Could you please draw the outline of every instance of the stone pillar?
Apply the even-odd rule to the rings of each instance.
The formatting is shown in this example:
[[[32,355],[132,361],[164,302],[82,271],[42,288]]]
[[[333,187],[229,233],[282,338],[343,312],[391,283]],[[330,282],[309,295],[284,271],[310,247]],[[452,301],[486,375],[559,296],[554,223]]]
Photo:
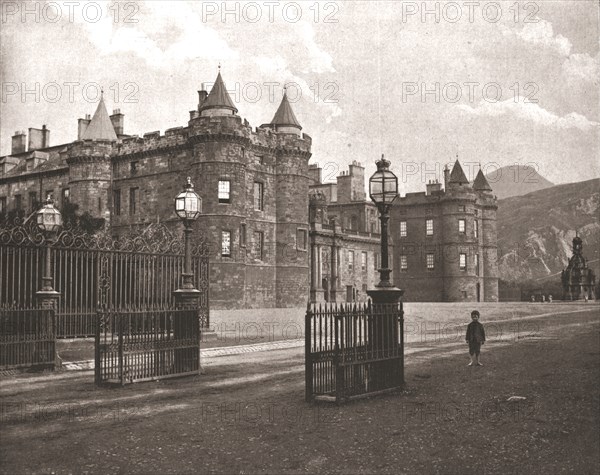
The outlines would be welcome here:
[[[311,277],[310,300],[313,304],[317,302],[317,296],[316,294],[318,286],[317,263],[317,246],[315,242],[314,236],[311,236],[311,267],[310,265],[311,273]]]
[[[337,302],[338,273],[338,248],[335,243],[335,238],[334,243],[331,248],[331,271],[330,294],[330,302]]]
[[[178,289],[173,292],[175,299],[175,306],[177,310],[183,310],[196,311],[199,307],[199,301],[200,291],[196,289]],[[193,361],[190,361],[185,353],[188,350],[175,350],[175,366],[179,372],[189,372],[193,370]],[[200,347],[200,342],[202,338],[200,323],[197,318],[198,332],[198,353],[196,356],[198,363],[198,372],[201,372]],[[182,334],[183,326],[182,320],[176,318],[174,325],[174,335],[176,339]]]

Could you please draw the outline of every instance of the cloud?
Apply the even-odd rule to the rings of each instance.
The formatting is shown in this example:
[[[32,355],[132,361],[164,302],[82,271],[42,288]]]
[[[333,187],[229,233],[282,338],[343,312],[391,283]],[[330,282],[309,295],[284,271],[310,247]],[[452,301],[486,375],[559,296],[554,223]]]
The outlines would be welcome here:
[[[600,61],[600,54],[594,58],[585,52],[584,54],[573,54],[566,59],[562,65],[563,71],[567,77],[596,83],[599,81]]]
[[[112,17],[107,15],[94,23],[81,21],[80,25],[87,31],[89,39],[102,55],[106,55],[130,52],[145,60],[148,65],[157,69],[170,69],[191,59],[227,60],[238,58],[239,53],[231,49],[225,40],[221,38],[218,32],[201,21],[201,16],[188,4],[181,2],[169,2],[168,6],[160,2],[147,2],[144,6],[144,14],[140,13],[140,17],[138,23],[115,23]]]
[[[559,34],[554,36],[552,23],[536,17],[537,22],[525,23],[523,28],[519,30],[514,29],[502,24],[498,24],[504,36],[518,38],[524,42],[551,49],[564,56],[569,56],[572,46],[570,40]]]
[[[483,100],[475,107],[461,104],[456,106],[460,110],[479,117],[497,117],[505,115],[511,115],[516,118],[544,126],[551,127],[558,129],[571,129],[575,128],[583,131],[587,131],[600,125],[598,122],[590,121],[583,115],[573,112],[561,117],[553,113],[546,110],[535,103],[526,102],[526,98],[517,95],[516,99],[509,99],[504,101],[493,103]]]
[[[312,24],[304,21],[299,27],[299,33],[305,49],[307,50],[310,67],[310,71],[305,72],[313,72],[319,74],[329,72],[335,72],[333,65],[333,59],[331,55],[325,51],[316,43],[315,36],[315,31]]]

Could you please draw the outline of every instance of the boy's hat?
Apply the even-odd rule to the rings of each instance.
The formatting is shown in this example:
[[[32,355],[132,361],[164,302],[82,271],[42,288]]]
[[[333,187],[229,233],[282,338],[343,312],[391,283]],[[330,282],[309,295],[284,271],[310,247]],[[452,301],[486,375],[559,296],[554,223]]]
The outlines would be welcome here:
[[[477,315],[475,316],[479,317],[480,315],[479,311],[475,310],[471,312],[471,316]]]

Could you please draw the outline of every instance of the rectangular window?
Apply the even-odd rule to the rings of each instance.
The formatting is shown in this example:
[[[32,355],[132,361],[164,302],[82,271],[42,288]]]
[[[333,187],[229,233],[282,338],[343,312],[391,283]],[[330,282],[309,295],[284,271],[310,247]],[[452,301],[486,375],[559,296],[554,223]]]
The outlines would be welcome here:
[[[32,212],[36,211],[38,207],[37,194],[36,192],[29,192],[29,200],[30,212]]]
[[[222,231],[221,242],[221,256],[224,257],[231,257],[231,232],[229,231]]]
[[[400,270],[403,271],[407,271],[407,256],[405,255],[400,255]]]
[[[479,254],[475,254],[474,259],[475,272],[478,277],[480,275],[479,266]]]
[[[401,221],[400,224],[400,237],[406,237],[407,235],[407,222],[405,221]]]
[[[113,190],[113,209],[114,215],[118,216],[121,215],[121,190]],[[65,202],[64,197],[63,198],[63,202]],[[64,189],[63,192],[65,191]]]
[[[218,183],[218,202],[221,203],[226,203],[226,204],[230,203],[230,181],[228,180],[220,180]]]
[[[459,219],[458,222],[459,233],[464,234],[466,233],[465,219]]]
[[[432,236],[433,234],[433,219],[427,219],[426,222],[426,235],[428,236]]]
[[[240,226],[240,246],[245,247],[246,245],[247,235],[246,224],[244,223],[243,222]]]
[[[434,254],[430,253],[426,255],[427,270],[433,270],[434,268]]]
[[[70,196],[70,189],[68,188],[63,188],[62,191],[61,200],[62,206],[64,206],[69,202]]]
[[[374,264],[374,268],[376,272],[379,268],[379,254],[376,252],[374,252],[374,260],[373,258]]]
[[[303,229],[297,229],[297,235],[296,239],[297,249],[300,250],[307,250],[307,230]]]
[[[476,220],[474,220],[473,224],[474,228],[473,229],[474,233],[474,237],[477,238],[478,236],[478,221]]]
[[[263,194],[263,183],[259,182],[254,182],[254,209],[257,210],[261,211],[264,209]]]
[[[348,253],[348,271],[351,272],[353,271],[354,265],[354,251],[349,250]]]
[[[138,193],[139,189],[140,188],[134,187],[129,189],[129,214],[132,215],[136,214],[137,210]]]
[[[367,253],[363,251],[361,254],[361,268],[362,272],[366,272],[367,268]]]
[[[261,231],[255,231],[254,234],[255,256],[256,258],[260,260],[264,260],[264,233]]]
[[[133,161],[131,162],[130,163],[130,174],[131,176],[135,176],[137,174],[138,170],[138,163],[137,161]]]
[[[7,198],[5,197],[0,197],[0,214],[3,214],[7,212]]]
[[[467,261],[467,257],[465,253],[460,253],[459,256],[459,267],[461,271],[466,271]]]
[[[14,194],[15,204],[15,210],[21,210],[22,206],[22,198],[20,194],[16,194],[15,196]]]
[[[458,211],[461,212],[465,212],[466,210],[465,206],[463,205],[459,205],[458,207]]]
[[[264,165],[265,163],[265,161],[264,156],[260,155],[257,155],[256,157],[257,161],[260,165]]]

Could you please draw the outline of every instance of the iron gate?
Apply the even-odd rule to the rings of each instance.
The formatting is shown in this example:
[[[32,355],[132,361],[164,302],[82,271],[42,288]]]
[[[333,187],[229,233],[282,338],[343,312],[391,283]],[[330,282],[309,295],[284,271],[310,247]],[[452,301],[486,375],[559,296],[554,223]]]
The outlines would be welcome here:
[[[196,312],[188,309],[156,309],[105,311],[99,311],[97,318],[95,350],[95,384],[121,384],[168,378],[194,374],[198,374],[200,369],[200,327]]]
[[[365,304],[340,304],[314,305],[309,303],[305,319],[305,398],[307,402],[315,400],[332,400],[339,402],[354,397],[398,389],[404,385],[403,310],[402,302],[395,304],[372,304],[370,300]]]
[[[76,228],[65,227],[50,245],[54,287],[60,294],[57,311],[57,328],[56,333],[58,337],[91,337],[95,335],[96,312],[98,308],[107,309],[154,307],[159,306],[165,307],[173,304],[173,291],[180,287],[184,263],[182,237],[177,236],[162,224],[152,224],[140,233],[113,238],[106,231],[91,235]],[[32,221],[15,220],[9,223],[0,223],[0,305],[10,305],[14,307],[28,308],[36,306],[36,293],[41,287],[46,243],[43,234]],[[199,302],[198,315],[202,327],[209,327],[209,276],[208,245],[200,238],[192,250],[192,266],[196,288],[201,291]]]

